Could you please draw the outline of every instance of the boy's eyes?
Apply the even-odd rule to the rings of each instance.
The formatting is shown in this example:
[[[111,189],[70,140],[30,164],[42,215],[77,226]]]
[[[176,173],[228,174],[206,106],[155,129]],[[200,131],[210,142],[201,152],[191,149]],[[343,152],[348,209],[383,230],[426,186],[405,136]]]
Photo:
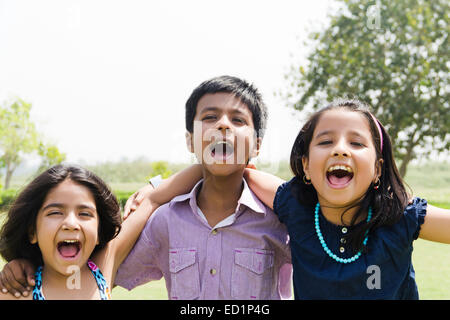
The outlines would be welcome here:
[[[202,120],[212,120],[216,119],[216,116],[212,115],[207,115],[205,116],[204,116]]]
[[[233,119],[232,117],[232,122],[234,122],[240,124],[245,124],[247,123],[245,119],[238,117],[234,117]],[[217,119],[217,116],[215,115],[207,115],[202,118],[202,121],[215,120]]]

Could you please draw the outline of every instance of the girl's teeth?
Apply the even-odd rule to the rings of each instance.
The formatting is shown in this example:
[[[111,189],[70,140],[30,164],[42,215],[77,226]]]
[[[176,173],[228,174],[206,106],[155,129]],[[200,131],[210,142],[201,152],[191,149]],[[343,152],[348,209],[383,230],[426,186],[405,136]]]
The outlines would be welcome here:
[[[335,170],[343,170],[347,171],[351,173],[352,171],[352,169],[350,167],[339,165],[335,166],[333,166],[328,169],[328,172],[331,172]]]

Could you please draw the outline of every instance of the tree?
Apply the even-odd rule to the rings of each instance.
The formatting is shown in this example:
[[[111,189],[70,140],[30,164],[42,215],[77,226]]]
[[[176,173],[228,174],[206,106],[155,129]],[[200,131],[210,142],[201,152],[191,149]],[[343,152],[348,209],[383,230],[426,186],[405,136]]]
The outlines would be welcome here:
[[[40,142],[38,148],[38,154],[42,159],[41,165],[40,166],[37,172],[41,172],[54,165],[58,164],[62,162],[66,159],[66,155],[65,153],[61,153],[57,147],[56,145],[50,144],[45,145],[44,143]]]
[[[64,160],[65,155],[59,153],[56,147],[51,145],[47,148],[41,140],[41,137],[30,118],[31,104],[17,97],[12,103],[0,107],[0,168],[5,168],[5,176],[4,189],[8,189],[10,185],[11,179],[14,172],[23,159],[23,155],[33,153],[39,150],[40,154],[44,159],[44,161],[54,161]]]
[[[383,123],[392,139],[396,158],[401,161],[400,174],[404,177],[409,162],[421,155],[429,155],[431,147],[438,152],[448,151],[450,145],[449,88],[449,74],[450,60],[448,43],[450,2],[443,0],[400,0],[396,1],[384,0],[373,1],[365,0],[339,0],[343,8],[335,15],[330,17],[330,26],[324,31],[310,33],[308,45],[314,49],[308,56],[306,65],[294,65],[285,77],[289,80],[289,92],[286,97],[295,109],[303,110],[309,107],[315,109],[338,97],[356,97],[370,104],[376,117]]]

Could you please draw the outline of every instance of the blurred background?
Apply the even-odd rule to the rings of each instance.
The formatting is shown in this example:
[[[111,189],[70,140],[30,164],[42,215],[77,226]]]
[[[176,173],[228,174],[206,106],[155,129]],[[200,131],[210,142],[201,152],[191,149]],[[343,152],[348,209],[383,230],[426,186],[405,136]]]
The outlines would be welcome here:
[[[94,171],[110,185],[122,203],[153,175],[161,174],[166,177],[195,162],[185,146],[184,105],[192,90],[205,79],[226,74],[240,77],[254,84],[261,92],[269,110],[268,126],[259,158],[254,161],[258,168],[286,179],[291,177],[288,161],[294,139],[309,113],[338,97],[358,98],[370,104],[373,112],[386,127],[394,143],[397,166],[412,192],[441,207],[450,208],[450,145],[449,78],[450,56],[448,39],[449,1],[402,0],[392,1],[385,0],[245,1],[168,0],[137,1],[0,0],[0,211],[5,212],[19,190],[38,173],[56,163],[69,162],[83,165]],[[414,263],[421,299],[450,299],[450,247],[419,240],[415,242]],[[137,288],[130,292],[117,287],[113,292],[116,299],[167,299],[163,280]]]

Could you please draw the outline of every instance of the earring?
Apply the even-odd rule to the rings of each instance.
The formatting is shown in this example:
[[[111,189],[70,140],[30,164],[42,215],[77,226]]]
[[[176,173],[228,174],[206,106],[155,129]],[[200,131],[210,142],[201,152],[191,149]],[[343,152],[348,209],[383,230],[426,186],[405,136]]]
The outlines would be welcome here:
[[[375,189],[373,190],[378,190],[380,186],[381,183],[379,179],[377,179],[377,180],[374,184],[373,188]]]
[[[305,185],[310,185],[311,184],[311,180],[306,178],[306,175],[303,176],[303,181]]]

